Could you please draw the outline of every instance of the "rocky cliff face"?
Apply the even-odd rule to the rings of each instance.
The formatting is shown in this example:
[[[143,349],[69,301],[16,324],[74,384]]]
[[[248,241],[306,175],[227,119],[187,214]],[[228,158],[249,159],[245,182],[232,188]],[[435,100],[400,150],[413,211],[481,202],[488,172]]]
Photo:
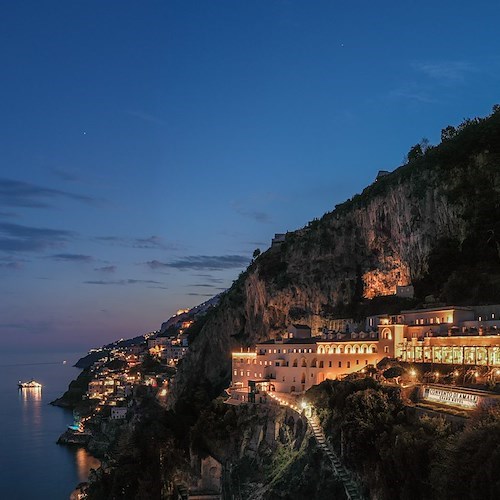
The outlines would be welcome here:
[[[465,128],[455,137],[429,150],[422,158],[417,159],[375,182],[358,195],[301,229],[287,234],[285,242],[279,247],[271,248],[256,259],[222,298],[218,308],[212,312],[201,332],[193,342],[188,355],[182,363],[172,393],[172,404],[202,382],[215,393],[230,382],[230,351],[236,348],[251,346],[256,341],[274,337],[292,322],[308,323],[314,332],[325,325],[326,314],[340,311],[341,306],[377,296],[394,294],[397,285],[424,283],[418,293],[440,293],[443,284],[433,281],[432,261],[441,269],[440,257],[447,266],[450,260],[446,255],[439,257],[443,241],[447,241],[458,264],[486,266],[488,275],[500,274],[500,112]],[[460,274],[460,268],[451,266],[440,279],[446,281],[453,272]]]
[[[244,499],[309,498],[344,498],[343,485],[335,478],[329,460],[325,460],[324,452],[317,445],[305,418],[290,409],[272,405],[244,405],[237,407],[231,407],[217,402],[204,410],[191,433],[191,461],[197,462],[200,457],[205,457],[209,454],[220,462],[224,471],[222,475],[222,488],[224,498]]]

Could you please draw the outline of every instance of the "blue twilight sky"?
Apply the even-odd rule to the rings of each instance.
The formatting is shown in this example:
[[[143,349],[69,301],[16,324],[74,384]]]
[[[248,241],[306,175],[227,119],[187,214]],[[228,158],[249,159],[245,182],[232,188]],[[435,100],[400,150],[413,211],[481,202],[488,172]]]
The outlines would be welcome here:
[[[487,114],[500,99],[500,3],[495,1],[262,1],[90,1],[3,2],[0,18],[0,332],[3,350],[83,349],[155,329],[178,308],[196,305],[229,286],[249,261],[255,247],[268,248],[273,233],[296,229],[363,189],[380,170],[399,167],[407,150],[424,136],[437,143],[443,126],[459,123],[463,118]]]

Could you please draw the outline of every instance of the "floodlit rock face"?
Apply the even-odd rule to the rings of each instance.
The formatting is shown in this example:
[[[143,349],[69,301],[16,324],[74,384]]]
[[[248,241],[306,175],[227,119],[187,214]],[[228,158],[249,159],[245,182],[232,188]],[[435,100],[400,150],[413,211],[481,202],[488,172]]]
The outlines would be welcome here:
[[[395,293],[397,286],[418,282],[427,275],[429,256],[444,238],[457,242],[459,252],[463,246],[477,244],[478,239],[484,238],[484,245],[500,245],[500,113],[496,113],[481,124],[472,126],[454,139],[429,150],[425,157],[400,168],[370,185],[363,192],[301,229],[287,234],[285,242],[266,251],[256,259],[222,298],[218,307],[213,311],[180,368],[174,388],[172,401],[203,381],[217,392],[230,381],[230,353],[232,349],[250,346],[259,340],[273,338],[293,322],[307,323],[314,334],[325,325],[324,313],[334,311],[338,305]],[[490,225],[482,222],[487,219],[482,213],[496,214]]]

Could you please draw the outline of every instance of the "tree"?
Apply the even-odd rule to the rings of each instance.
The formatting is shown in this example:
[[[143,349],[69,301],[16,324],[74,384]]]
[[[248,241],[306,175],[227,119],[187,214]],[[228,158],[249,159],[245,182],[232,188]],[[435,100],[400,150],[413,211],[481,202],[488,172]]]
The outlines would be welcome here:
[[[410,149],[407,155],[408,162],[411,162],[423,157],[423,151],[421,146],[419,142],[411,148]]]
[[[441,130],[441,141],[443,142],[447,140],[449,140],[453,138],[457,135],[457,131],[455,127],[454,127],[450,125]]]
[[[253,259],[256,259],[260,254],[261,256],[261,250],[258,248],[256,248],[253,253]]]
[[[399,379],[403,374],[406,371],[400,366],[394,366],[384,371],[383,374],[384,378],[389,379],[395,379],[396,383],[399,384]]]

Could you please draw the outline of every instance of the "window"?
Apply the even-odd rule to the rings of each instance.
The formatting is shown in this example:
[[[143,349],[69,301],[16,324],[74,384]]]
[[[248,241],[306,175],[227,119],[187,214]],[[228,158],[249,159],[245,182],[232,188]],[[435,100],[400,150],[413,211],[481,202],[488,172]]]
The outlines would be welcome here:
[[[389,352],[389,347],[387,346],[384,347],[384,352],[387,353]]]
[[[347,368],[350,368],[350,361],[347,361]]]
[[[324,363],[325,362],[321,361],[319,363],[319,368],[323,368],[324,367]]]
[[[356,360],[356,365],[359,365],[359,360]]]
[[[237,376],[237,370],[234,370],[234,375]]]
[[[340,360],[338,363],[338,367],[341,368],[342,367],[342,363]]]
[[[250,371],[247,371],[246,373],[248,378],[250,375]]]
[[[254,372],[254,377],[257,378],[257,374],[258,373]]]
[[[332,367],[332,361],[329,361],[329,367]]]
[[[285,376],[283,376],[282,379],[283,382],[285,382]]]
[[[240,373],[240,376],[244,376],[244,372],[242,370]]]
[[[368,360],[365,360],[365,365],[368,365]]]

